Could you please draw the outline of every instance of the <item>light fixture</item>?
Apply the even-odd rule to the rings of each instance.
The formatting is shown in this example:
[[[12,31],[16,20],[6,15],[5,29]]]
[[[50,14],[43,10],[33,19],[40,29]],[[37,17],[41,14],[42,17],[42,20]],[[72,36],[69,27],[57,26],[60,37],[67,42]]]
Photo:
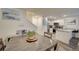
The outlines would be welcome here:
[[[56,18],[55,16],[47,16],[47,18],[53,19],[57,19]]]
[[[63,15],[63,17],[66,17],[68,15]]]

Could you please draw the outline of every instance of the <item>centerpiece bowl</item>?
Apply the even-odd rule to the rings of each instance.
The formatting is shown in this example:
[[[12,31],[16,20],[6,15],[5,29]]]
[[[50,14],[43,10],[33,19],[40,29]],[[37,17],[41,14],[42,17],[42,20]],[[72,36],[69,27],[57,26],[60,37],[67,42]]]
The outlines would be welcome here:
[[[34,31],[29,31],[27,34],[27,40],[26,41],[30,43],[35,42],[37,41],[36,34]]]

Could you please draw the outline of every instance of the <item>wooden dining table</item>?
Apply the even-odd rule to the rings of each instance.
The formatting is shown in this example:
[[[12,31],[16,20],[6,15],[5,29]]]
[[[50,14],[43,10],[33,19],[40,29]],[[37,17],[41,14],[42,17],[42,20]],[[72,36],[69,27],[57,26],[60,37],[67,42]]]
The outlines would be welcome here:
[[[27,40],[27,36],[18,36],[12,37],[8,43],[7,42],[6,47],[4,51],[45,51],[50,48],[52,47],[52,49],[57,42],[46,37],[45,37],[42,35],[37,34],[36,36],[37,40],[38,41],[32,42],[30,43],[25,40]]]

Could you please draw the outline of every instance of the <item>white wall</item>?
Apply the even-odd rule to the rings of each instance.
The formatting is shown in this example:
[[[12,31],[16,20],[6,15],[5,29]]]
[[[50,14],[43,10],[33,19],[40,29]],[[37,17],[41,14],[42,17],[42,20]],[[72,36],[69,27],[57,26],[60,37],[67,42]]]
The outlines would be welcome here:
[[[77,27],[79,30],[79,17],[77,17]]]
[[[16,31],[22,29],[32,30],[36,30],[36,27],[30,22],[26,19],[26,15],[24,14],[25,12],[24,11],[19,9],[14,9],[17,10],[19,12],[20,16],[20,20],[8,20],[4,19],[6,20],[2,19],[2,13],[1,15],[2,12],[0,8],[0,35],[2,38],[6,38],[8,36],[12,36],[16,35]]]
[[[32,22],[36,27],[37,25],[37,33],[38,33],[42,35],[43,35],[44,31],[43,30],[43,17],[41,16],[33,16],[32,21]]]

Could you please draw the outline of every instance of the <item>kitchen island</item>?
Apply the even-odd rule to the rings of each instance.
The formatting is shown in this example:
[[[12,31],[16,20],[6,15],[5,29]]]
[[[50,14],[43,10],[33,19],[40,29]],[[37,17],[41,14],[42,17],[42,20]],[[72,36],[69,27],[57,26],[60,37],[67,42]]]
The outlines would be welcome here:
[[[72,31],[74,30],[72,29],[57,29],[56,32],[56,36],[55,36],[57,40],[58,40],[67,44],[69,44],[69,40],[73,37]],[[79,32],[74,35],[76,36],[74,37],[79,38]]]
[[[67,44],[69,44],[69,41],[72,37],[72,30],[67,30],[69,29],[65,30],[67,29],[57,29],[56,32],[56,36],[55,36],[57,40],[58,40]]]

